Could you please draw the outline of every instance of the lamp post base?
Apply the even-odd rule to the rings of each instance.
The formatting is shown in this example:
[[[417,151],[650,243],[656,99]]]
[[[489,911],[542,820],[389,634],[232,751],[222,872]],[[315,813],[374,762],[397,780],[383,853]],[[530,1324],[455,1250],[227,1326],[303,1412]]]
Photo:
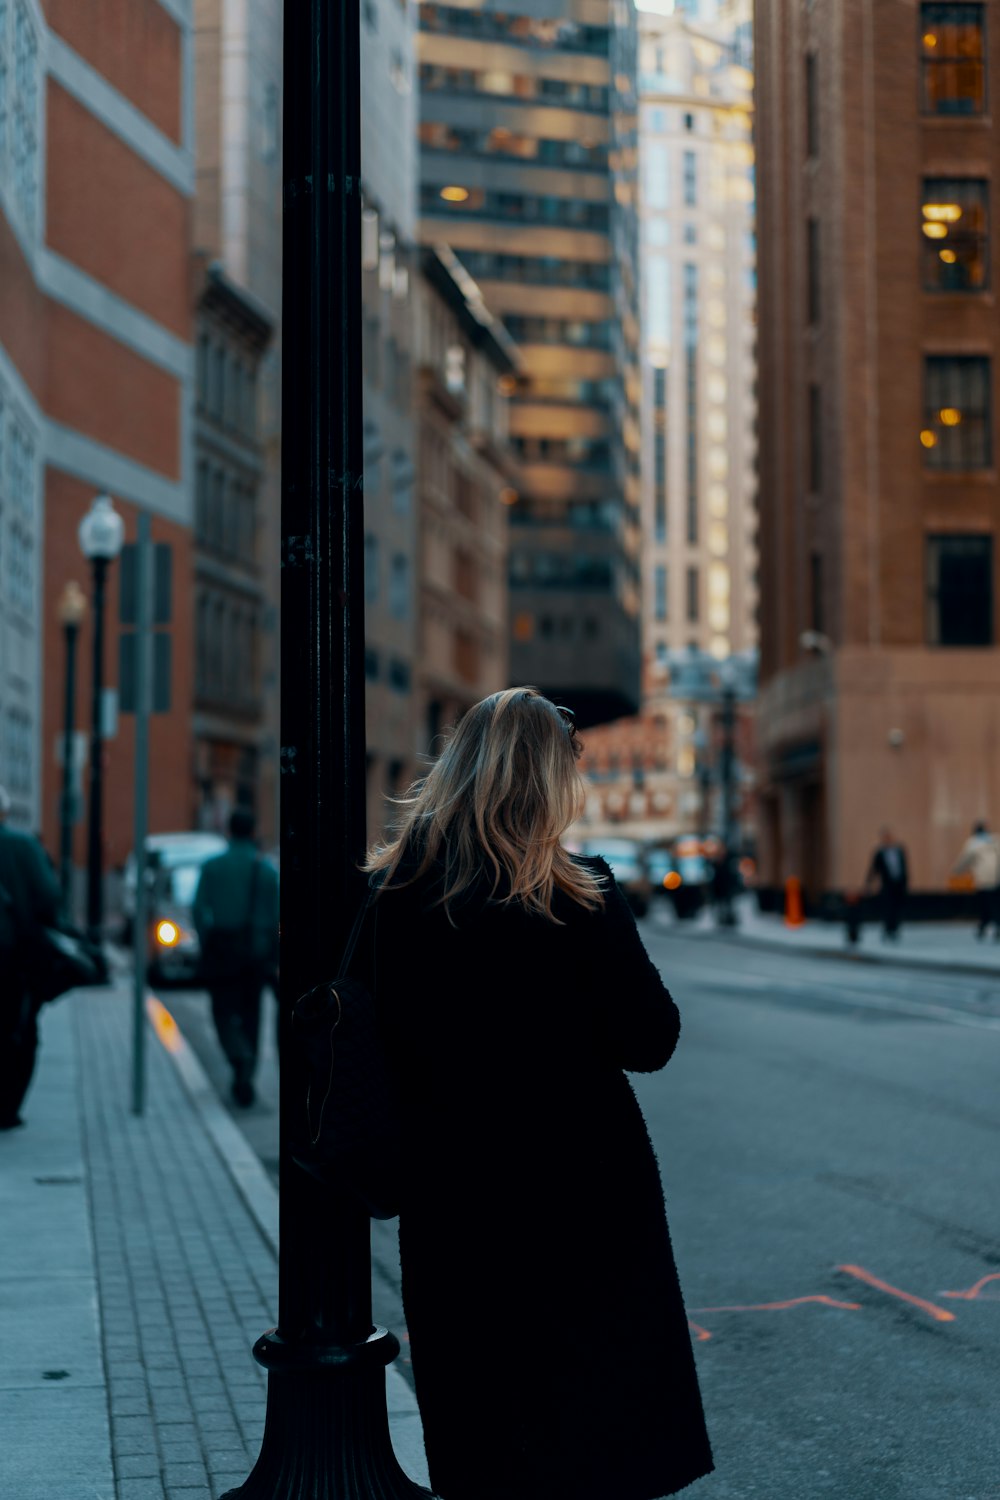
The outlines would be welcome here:
[[[260,1456],[245,1484],[223,1496],[221,1500],[421,1500],[433,1500],[431,1493],[407,1477],[396,1459],[390,1439],[385,1392],[385,1367],[399,1352],[398,1340],[385,1329],[376,1328],[364,1343],[348,1347],[285,1343],[273,1329],[255,1343],[254,1355],[269,1371],[265,1427]]]

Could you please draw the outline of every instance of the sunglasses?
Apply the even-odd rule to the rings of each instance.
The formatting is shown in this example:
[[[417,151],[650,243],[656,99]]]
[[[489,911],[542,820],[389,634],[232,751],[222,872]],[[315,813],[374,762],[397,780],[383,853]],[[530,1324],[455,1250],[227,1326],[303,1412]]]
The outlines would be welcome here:
[[[572,747],[575,755],[579,756],[583,748],[582,743],[579,739],[576,723],[576,716],[573,710],[564,706],[555,705],[557,712],[565,723]]]

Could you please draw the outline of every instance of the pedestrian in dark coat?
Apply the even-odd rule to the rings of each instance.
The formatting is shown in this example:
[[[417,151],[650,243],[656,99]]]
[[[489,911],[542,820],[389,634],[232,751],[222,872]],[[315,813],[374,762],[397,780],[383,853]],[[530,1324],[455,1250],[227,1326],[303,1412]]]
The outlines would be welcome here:
[[[879,844],[873,854],[866,881],[866,889],[879,888],[884,939],[898,940],[903,906],[908,888],[908,866],[906,850],[894,837],[890,829],[886,827],[881,830]]]
[[[630,911],[604,861],[569,856],[558,840],[579,809],[578,742],[569,714],[528,688],[497,694],[470,710],[407,808],[399,841],[373,855],[368,867],[386,872],[374,919],[374,988],[386,1045],[398,1082],[405,1129],[404,1195],[400,1216],[402,1291],[415,1382],[434,1493],[444,1500],[650,1500],[675,1493],[713,1469],[689,1335],[668,1232],[658,1167],[639,1107],[623,1070],[652,1072],[665,1066],[679,1038],[679,1013],[644,948]]]
[[[254,839],[255,822],[251,810],[238,806],[231,815],[229,849],[204,863],[194,900],[193,914],[202,952],[203,977],[210,993],[213,1019],[220,1044],[233,1071],[232,1096],[237,1105],[248,1108],[255,1100],[254,1078],[259,1050],[261,998],[265,980],[275,971],[278,939],[278,876],[273,867],[258,855]]]
[[[38,1006],[32,994],[28,950],[31,939],[39,926],[56,924],[60,895],[57,881],[41,844],[32,836],[9,829],[6,825],[11,804],[8,792],[0,786],[0,1130],[12,1129],[24,1123],[19,1112],[33,1076],[38,1046]]]

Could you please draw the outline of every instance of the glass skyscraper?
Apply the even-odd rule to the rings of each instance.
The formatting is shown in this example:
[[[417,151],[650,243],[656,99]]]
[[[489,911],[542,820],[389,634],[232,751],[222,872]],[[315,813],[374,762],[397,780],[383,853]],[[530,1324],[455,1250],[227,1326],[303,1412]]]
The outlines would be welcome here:
[[[511,394],[510,427],[520,478],[497,498],[510,509],[511,674],[569,702],[583,721],[596,722],[635,710],[639,691],[639,366],[637,212],[636,22],[632,2],[554,4],[522,2],[502,11],[422,4],[419,37],[421,187],[418,236],[427,245],[447,244],[478,283],[490,310],[502,319],[523,353],[523,369]]]

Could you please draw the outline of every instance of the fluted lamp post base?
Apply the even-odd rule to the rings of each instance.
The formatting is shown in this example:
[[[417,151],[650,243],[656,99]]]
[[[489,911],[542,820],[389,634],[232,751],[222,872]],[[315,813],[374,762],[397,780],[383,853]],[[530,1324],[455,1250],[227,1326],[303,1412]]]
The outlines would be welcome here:
[[[269,1372],[265,1427],[260,1456],[245,1484],[224,1494],[221,1500],[421,1500],[433,1500],[432,1493],[411,1480],[400,1467],[391,1445],[385,1391],[385,1368],[399,1353],[399,1341],[387,1329],[376,1327],[365,1341],[349,1348],[284,1342],[274,1329],[263,1335],[254,1346],[254,1356]]]

